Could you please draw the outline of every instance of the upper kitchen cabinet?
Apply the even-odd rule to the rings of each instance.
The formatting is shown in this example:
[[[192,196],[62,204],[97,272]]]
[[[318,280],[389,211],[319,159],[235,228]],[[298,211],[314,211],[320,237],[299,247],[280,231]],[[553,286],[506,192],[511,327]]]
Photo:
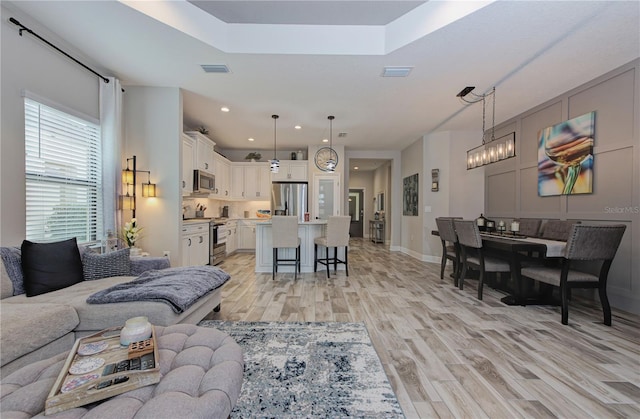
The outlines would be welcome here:
[[[184,132],[196,141],[196,154],[195,169],[206,171],[210,173],[214,173],[214,158],[215,154],[214,149],[215,143],[209,138],[197,131],[188,131]]]
[[[270,200],[271,179],[268,163],[231,163],[231,184],[232,198],[236,199],[251,200]]]
[[[230,161],[218,153],[214,153],[214,164],[215,186],[215,191],[209,196],[213,198],[224,199],[231,199],[231,165]]]
[[[271,173],[271,181],[294,181],[298,182],[303,181],[307,181],[308,177],[307,173],[308,161],[304,160],[280,160],[280,168],[278,173]]]
[[[181,137],[182,158],[181,177],[181,187],[182,195],[190,195],[193,191],[194,162],[196,157],[196,141],[188,135],[182,134]]]

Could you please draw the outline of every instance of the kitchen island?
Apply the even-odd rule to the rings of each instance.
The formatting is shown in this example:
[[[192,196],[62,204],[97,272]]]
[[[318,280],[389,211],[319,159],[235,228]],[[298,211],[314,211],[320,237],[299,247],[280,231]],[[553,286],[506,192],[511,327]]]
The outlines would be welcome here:
[[[315,220],[307,222],[299,222],[298,233],[301,240],[301,272],[313,272],[314,256],[314,238],[325,235],[326,220]],[[272,243],[272,224],[270,220],[256,223],[256,263],[255,272],[272,273],[273,250]],[[280,249],[279,257],[284,258],[295,258],[295,249]],[[293,272],[294,266],[278,266],[278,272]],[[337,269],[344,269],[344,265],[339,265]],[[343,256],[344,250],[340,250],[339,255]],[[324,256],[324,248],[322,246],[321,255]],[[321,264],[318,269],[321,270],[325,269]]]

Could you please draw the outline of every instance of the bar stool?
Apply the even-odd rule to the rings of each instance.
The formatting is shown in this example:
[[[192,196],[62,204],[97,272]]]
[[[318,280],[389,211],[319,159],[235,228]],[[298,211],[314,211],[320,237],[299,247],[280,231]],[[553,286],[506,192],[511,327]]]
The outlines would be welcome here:
[[[345,264],[346,274],[348,277],[348,256],[349,234],[349,229],[351,220],[351,216],[329,216],[326,229],[326,236],[318,237],[314,239],[314,272],[316,272],[318,263],[322,264],[326,266],[327,278],[330,277],[329,266],[332,262],[334,266],[334,271],[337,271],[337,264],[341,263]],[[318,246],[322,246],[326,247],[326,254],[324,260],[318,258]],[[345,247],[345,253],[344,261],[339,259],[337,251],[339,247]],[[330,248],[333,248],[333,257],[329,258]]]
[[[294,216],[272,216],[272,235],[273,257],[273,265],[272,272],[274,280],[278,265],[294,266],[294,280],[297,279],[297,273],[300,272],[300,247],[301,241],[298,235],[298,217]],[[295,248],[295,259],[280,259],[278,255],[278,249],[282,248]]]

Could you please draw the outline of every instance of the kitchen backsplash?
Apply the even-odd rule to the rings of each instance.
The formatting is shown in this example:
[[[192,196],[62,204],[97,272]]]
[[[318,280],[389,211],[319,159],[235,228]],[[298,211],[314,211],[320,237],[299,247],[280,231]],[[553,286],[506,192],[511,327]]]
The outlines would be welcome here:
[[[187,198],[183,200],[183,211],[186,218],[194,218],[196,209],[200,205],[205,206],[204,217],[209,218],[216,218],[221,216],[223,206],[229,206],[229,218],[244,218],[244,212],[248,210],[250,218],[257,218],[256,214],[258,210],[270,210],[270,203],[267,201],[226,201],[204,198]]]

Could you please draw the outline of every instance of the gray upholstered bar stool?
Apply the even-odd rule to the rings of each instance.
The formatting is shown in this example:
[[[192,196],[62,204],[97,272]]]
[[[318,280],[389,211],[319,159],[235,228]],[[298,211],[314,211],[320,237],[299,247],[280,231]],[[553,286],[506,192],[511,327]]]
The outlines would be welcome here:
[[[280,265],[294,266],[294,280],[297,279],[297,273],[300,272],[300,245],[301,241],[298,235],[298,218],[295,216],[272,216],[272,235],[273,257],[273,265],[272,272],[274,280],[277,272],[277,266]],[[279,259],[278,250],[283,248],[295,248],[295,259]]]
[[[329,216],[326,228],[326,236],[318,237],[314,239],[314,272],[316,272],[318,263],[322,264],[326,266],[327,278],[330,278],[329,267],[330,263],[334,265],[334,271],[337,271],[337,263],[344,263],[347,277],[348,275],[348,259],[349,229],[351,220],[351,216]],[[324,260],[318,258],[318,246],[322,246],[326,247],[326,252]],[[345,251],[344,260],[338,259],[338,247],[344,247]],[[332,247],[333,249],[333,257],[328,256]]]

